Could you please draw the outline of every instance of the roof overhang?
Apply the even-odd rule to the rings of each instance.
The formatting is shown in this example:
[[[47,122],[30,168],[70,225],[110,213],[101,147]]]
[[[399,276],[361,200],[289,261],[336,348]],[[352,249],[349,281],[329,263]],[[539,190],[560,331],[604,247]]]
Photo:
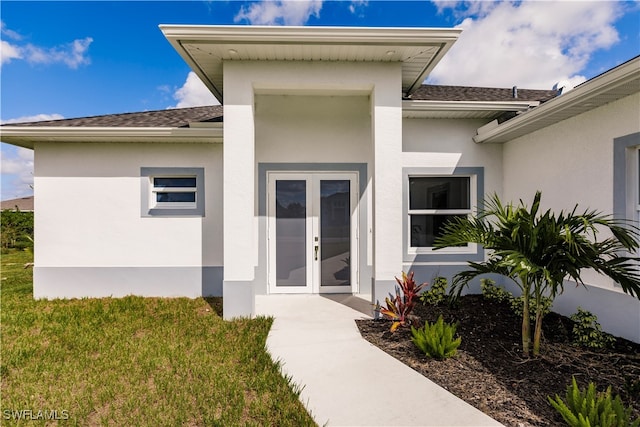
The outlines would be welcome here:
[[[357,62],[402,62],[402,90],[405,95],[412,93],[425,79],[457,39],[462,29],[335,27],[246,26],[162,25],[160,29],[171,44],[221,103],[223,103],[223,61],[334,61]]]
[[[14,145],[32,149],[35,143],[48,142],[81,142],[85,143],[100,142],[116,142],[127,143],[131,142],[180,143],[221,143],[223,134],[222,125],[191,128],[149,127],[62,127],[44,126],[40,127],[34,126],[25,127],[13,126],[0,126],[0,141]]]
[[[493,119],[507,112],[523,112],[539,105],[538,101],[445,101],[423,100],[403,100],[402,105],[403,117],[408,118],[437,118],[458,119],[462,118],[477,119]]]
[[[569,92],[561,95],[546,102],[540,106],[500,124],[494,121],[478,129],[474,141],[478,143],[503,143],[604,105],[640,91],[640,56],[639,56],[578,86]]]

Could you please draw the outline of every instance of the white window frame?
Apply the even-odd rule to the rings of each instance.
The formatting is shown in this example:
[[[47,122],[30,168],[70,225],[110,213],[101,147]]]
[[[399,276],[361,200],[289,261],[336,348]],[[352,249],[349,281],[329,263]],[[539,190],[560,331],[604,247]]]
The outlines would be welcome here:
[[[197,176],[193,174],[191,175],[165,175],[151,176],[149,177],[150,199],[150,208],[153,209],[163,208],[176,209],[196,209],[198,200],[197,189]],[[157,201],[157,197],[158,193],[192,193],[194,196],[194,202],[161,202]],[[196,187],[176,187],[155,185],[155,180],[164,178],[168,179],[177,178],[187,178],[196,180]]]
[[[204,168],[172,167],[141,167],[141,216],[145,217],[164,216],[205,216],[204,195]],[[161,192],[193,192],[195,195],[195,202],[157,202],[157,194]],[[195,178],[196,182],[196,187],[178,187],[156,186],[154,182],[155,178]]]
[[[477,176],[474,174],[457,174],[453,175],[431,174],[408,174],[407,191],[406,197],[409,198],[406,202],[407,204],[407,228],[405,232],[407,233],[408,251],[409,255],[434,254],[475,254],[477,251],[477,244],[473,243],[469,243],[464,246],[443,248],[437,250],[433,247],[419,247],[411,246],[411,215],[464,215],[471,216],[477,213],[476,207],[478,203],[477,198]],[[410,181],[414,178],[469,178],[469,209],[410,209],[410,192],[411,190]]]

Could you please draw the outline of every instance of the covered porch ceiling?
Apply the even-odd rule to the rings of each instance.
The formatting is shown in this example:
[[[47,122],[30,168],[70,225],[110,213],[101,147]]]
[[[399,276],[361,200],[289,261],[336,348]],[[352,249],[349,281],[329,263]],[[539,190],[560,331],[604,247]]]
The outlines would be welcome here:
[[[400,62],[402,71],[402,95],[408,95],[417,89],[457,39],[462,29],[407,28],[303,27],[225,26],[182,25],[161,25],[160,28],[171,44],[221,103],[223,103],[223,61],[334,61],[357,62]]]

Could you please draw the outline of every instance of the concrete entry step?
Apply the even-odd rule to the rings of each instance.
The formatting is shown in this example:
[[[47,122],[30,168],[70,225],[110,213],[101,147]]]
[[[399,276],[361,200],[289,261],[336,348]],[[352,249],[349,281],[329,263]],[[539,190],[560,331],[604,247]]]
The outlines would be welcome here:
[[[342,298],[334,296],[330,299],[319,295],[256,295],[256,311],[258,315],[273,316],[275,320],[267,340],[267,348],[273,359],[282,361],[284,373],[292,377],[294,382],[303,388],[300,398],[319,425],[340,426],[497,426],[501,424],[445,390],[423,376],[369,343],[361,337],[354,320],[369,317],[358,311],[334,301]]]

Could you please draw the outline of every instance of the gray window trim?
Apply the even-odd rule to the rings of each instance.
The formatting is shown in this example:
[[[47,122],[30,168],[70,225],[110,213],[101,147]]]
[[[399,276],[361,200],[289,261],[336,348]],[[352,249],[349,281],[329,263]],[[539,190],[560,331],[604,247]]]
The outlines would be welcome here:
[[[635,147],[640,146],[640,132],[616,138],[613,141],[613,214],[615,219],[633,219],[636,214],[636,206],[628,203],[629,197],[632,190],[628,188],[630,172],[627,167],[630,165],[637,165],[638,160],[629,158],[632,156],[638,156]]]
[[[180,167],[141,167],[140,171],[141,181],[141,217],[171,216],[174,217],[195,216],[205,216],[205,191],[204,168],[192,167],[194,168]],[[196,176],[196,206],[193,208],[171,208],[167,207],[159,208],[151,208],[149,197],[152,177],[175,176],[181,175]]]
[[[440,253],[436,252],[420,254],[410,253],[410,237],[406,231],[409,229],[408,223],[409,219],[409,177],[420,176],[457,176],[455,175],[467,176],[474,175],[476,178],[476,193],[477,207],[473,205],[472,209],[480,210],[483,208],[484,188],[484,167],[457,167],[453,171],[449,168],[429,167],[411,167],[402,169],[403,179],[403,261],[407,263],[424,262],[455,262],[478,261],[484,260],[484,250],[479,244],[475,253]]]

